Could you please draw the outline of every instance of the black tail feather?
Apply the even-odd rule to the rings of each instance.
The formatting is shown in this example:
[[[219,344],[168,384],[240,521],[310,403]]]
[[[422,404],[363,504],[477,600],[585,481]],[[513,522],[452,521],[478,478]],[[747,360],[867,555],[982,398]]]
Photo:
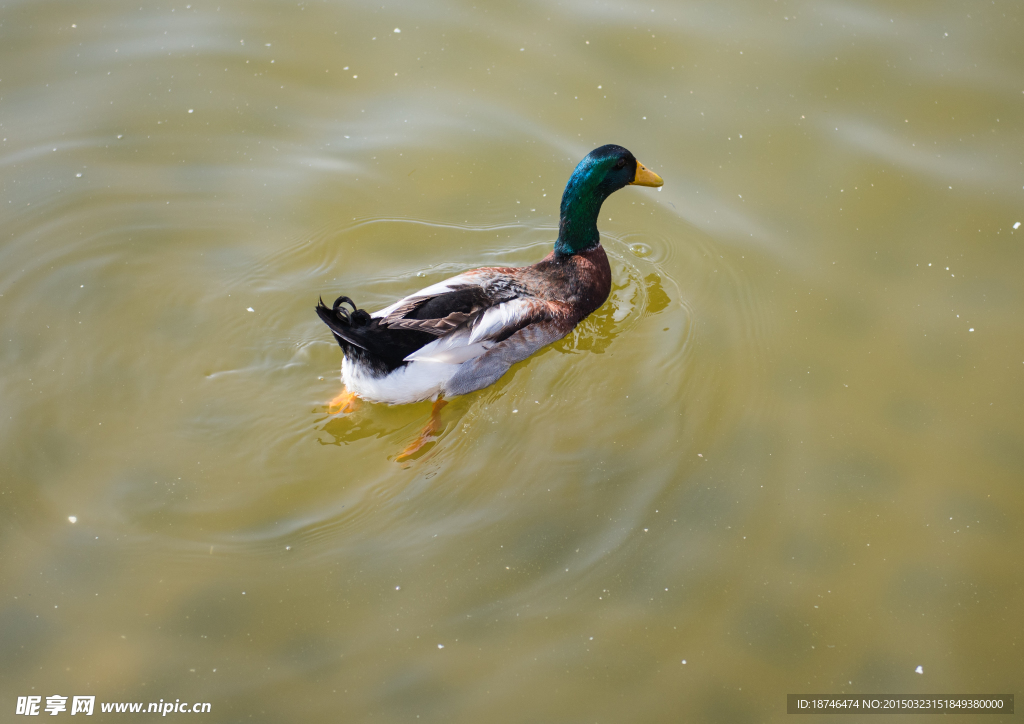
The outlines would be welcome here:
[[[321,297],[316,307],[316,311],[321,320],[326,324],[339,339],[361,349],[370,351],[365,341],[360,339],[359,328],[367,326],[371,316],[363,310],[359,310],[348,297],[342,296],[335,301],[333,308],[327,307]],[[352,313],[341,304],[346,302],[352,306]],[[342,344],[343,351],[346,345]]]
[[[366,311],[358,308],[350,298],[341,295],[330,308],[320,298],[316,308],[317,315],[332,331],[345,354],[353,356],[370,365],[389,371],[405,364],[404,358],[424,345],[435,339],[434,335],[412,330],[392,329],[380,325],[380,320],[372,318]],[[345,303],[352,307],[352,311],[346,308]]]
[[[346,296],[340,296],[335,301],[332,307],[332,311],[339,319],[343,319],[347,321],[351,321],[351,315],[347,309],[343,306],[346,302],[351,306],[353,312],[358,311],[356,306],[350,298]]]

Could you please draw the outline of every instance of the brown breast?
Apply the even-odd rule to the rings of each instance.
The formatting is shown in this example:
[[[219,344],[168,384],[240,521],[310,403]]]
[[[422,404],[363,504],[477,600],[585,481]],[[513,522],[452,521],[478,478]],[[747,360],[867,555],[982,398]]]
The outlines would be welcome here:
[[[611,285],[611,269],[604,249],[599,245],[593,249],[568,256],[556,256],[553,252],[533,266],[516,269],[516,276],[530,294],[554,302],[561,302],[569,306],[569,320],[574,325],[601,306],[609,296]]]

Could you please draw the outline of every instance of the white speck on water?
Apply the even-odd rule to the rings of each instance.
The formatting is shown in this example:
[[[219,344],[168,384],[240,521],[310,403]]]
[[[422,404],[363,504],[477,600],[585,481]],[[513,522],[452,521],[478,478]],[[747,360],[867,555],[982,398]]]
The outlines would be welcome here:
[[[396,592],[398,589],[399,591],[401,587],[400,586],[396,586],[395,588]]]
[[[687,664],[687,662],[684,658],[681,662],[683,665]]]
[[[969,328],[969,332],[971,332],[975,331],[974,328]]]
[[[1013,229],[1017,229],[1021,226],[1021,222],[1017,221],[1013,226]]]
[[[923,667],[919,665],[915,668],[915,672],[919,674],[923,674]]]
[[[518,409],[513,409],[513,414],[518,413]]]
[[[68,517],[69,522],[70,522],[73,524],[77,522],[77,517],[72,515]]]
[[[285,549],[286,551],[291,550],[291,546],[286,546]]]
[[[438,644],[438,649],[443,649],[444,647],[444,645],[442,644]]]
[[[698,453],[698,457],[701,457],[702,459],[703,455],[699,453]]]
[[[118,134],[117,137],[117,139],[119,139],[123,138],[123,134]]]
[[[254,309],[252,307],[248,307],[247,310],[249,312],[254,312]]]
[[[394,31],[396,34],[401,32],[402,31],[398,28],[395,28]]]
[[[82,176],[82,172],[81,174],[80,172],[76,174],[76,178],[81,178]]]
[[[191,114],[194,112],[194,109],[188,109],[188,113]]]

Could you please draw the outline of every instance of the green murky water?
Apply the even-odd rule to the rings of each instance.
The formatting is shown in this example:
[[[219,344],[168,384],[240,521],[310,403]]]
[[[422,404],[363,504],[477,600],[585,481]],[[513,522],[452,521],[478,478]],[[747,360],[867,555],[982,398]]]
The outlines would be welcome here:
[[[1011,2],[524,3],[159,2],[6,2],[0,5],[0,521],[0,707],[13,711],[18,695],[95,695],[98,701],[210,701],[209,721],[548,722],[782,721],[787,693],[993,694],[1024,690],[1024,529],[1024,323],[1024,128],[1023,7]],[[317,298],[347,293],[368,309],[475,265],[534,263],[555,238],[559,194],[579,157],[609,141],[626,146],[667,182],[662,190],[627,188],[607,201],[600,220],[615,277],[613,296],[577,333],[517,366],[496,385],[445,407],[445,436],[409,465],[393,461],[424,425],[430,404],[329,415],[325,405],[339,390],[340,351],[312,310]]]

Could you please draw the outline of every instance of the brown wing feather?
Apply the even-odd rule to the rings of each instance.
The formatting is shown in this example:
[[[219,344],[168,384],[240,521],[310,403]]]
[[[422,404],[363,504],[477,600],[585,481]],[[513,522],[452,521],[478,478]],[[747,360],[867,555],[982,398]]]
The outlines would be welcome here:
[[[389,328],[419,331],[441,337],[478,316],[483,311],[516,297],[518,292],[513,281],[498,271],[499,270],[480,270],[469,278],[478,277],[471,282],[454,285],[432,294],[411,296],[395,307],[382,319],[381,324]],[[478,273],[486,271],[490,274]]]
[[[441,319],[414,319],[394,318],[394,313],[388,316],[384,322],[390,329],[406,329],[426,332],[438,336],[443,336],[461,324],[473,317],[472,313],[454,312]]]

